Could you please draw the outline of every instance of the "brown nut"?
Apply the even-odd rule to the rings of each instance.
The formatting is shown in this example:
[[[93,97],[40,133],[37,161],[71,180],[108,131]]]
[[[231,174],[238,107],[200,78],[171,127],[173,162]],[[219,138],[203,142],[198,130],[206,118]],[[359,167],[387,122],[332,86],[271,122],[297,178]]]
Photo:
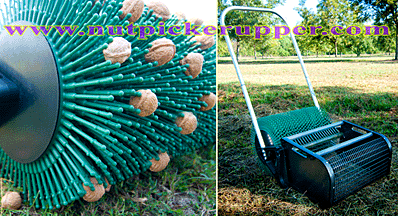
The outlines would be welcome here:
[[[104,6],[106,2],[106,0],[101,0],[103,1],[102,6]],[[93,8],[95,3],[96,5],[96,3],[100,1],[99,0],[95,0],[94,5],[93,3]]]
[[[121,16],[120,14],[120,19],[124,19],[129,13],[133,15],[128,19],[130,23],[133,23],[137,21],[141,16],[144,10],[145,5],[144,4],[143,0],[124,0],[123,2],[123,6],[121,9],[122,13],[123,12]]]
[[[113,64],[118,63],[117,62],[121,64],[125,62],[131,55],[131,46],[130,42],[125,39],[121,37],[115,37],[114,39],[113,37],[113,42],[109,44],[108,48],[103,50],[103,55],[104,53],[105,60],[111,60]]]
[[[90,180],[93,184],[96,190],[92,191],[91,188],[82,184],[84,189],[87,193],[83,196],[83,199],[88,202],[95,202],[99,200],[105,193],[105,189],[103,185],[104,184],[98,184],[98,180],[92,177],[91,176]]]
[[[152,164],[150,168],[150,171],[155,172],[159,172],[164,170],[167,166],[170,160],[170,158],[166,151],[166,153],[163,153],[159,154],[160,161],[156,161],[155,159],[150,160],[150,161]]]
[[[145,60],[148,62],[153,62],[157,61],[158,63],[157,67],[161,66],[169,62],[174,58],[176,51],[176,47],[172,41],[163,37],[152,42],[152,46],[149,50],[149,53],[145,55]]]
[[[193,113],[189,112],[183,112],[184,116],[185,117],[178,117],[176,121],[177,126],[181,128],[182,128],[181,134],[186,135],[193,133],[197,128],[197,119],[195,115]]]
[[[201,26],[204,22],[202,19],[198,18],[192,18],[188,21],[193,25],[200,25]]]
[[[213,36],[195,36],[195,37],[191,39],[191,41],[195,41],[197,42],[193,45],[196,45],[200,43],[201,43],[201,47],[199,47],[203,50],[205,50],[212,47],[215,43],[215,40]]]
[[[151,1],[153,2],[149,2],[147,5],[148,8],[153,10],[153,14],[157,17],[156,18],[162,17],[162,21],[165,21],[171,18],[171,14],[168,8],[163,2],[157,1]]]
[[[6,192],[4,196],[2,197],[1,202],[1,207],[4,208],[8,209],[15,210],[19,209],[22,205],[22,200],[20,194],[16,192]]]
[[[111,192],[110,191],[112,184],[111,186],[107,179],[106,177],[105,180],[107,184],[107,188],[105,188],[106,193],[107,192]]]
[[[211,95],[204,95],[201,99],[200,97],[199,101],[204,101],[208,106],[206,107],[202,106],[200,110],[201,111],[206,111],[210,110],[214,107],[216,103],[216,99],[217,99],[215,94],[213,93],[209,94]]]
[[[189,64],[189,66],[186,72],[184,73],[188,76],[192,76],[194,78],[196,78],[202,71],[202,70],[204,59],[203,55],[198,53],[189,53],[184,59],[180,61],[180,64],[183,65]]]
[[[142,95],[141,97],[133,96],[130,100],[130,105],[134,106],[136,109],[140,109],[141,111],[140,115],[139,113],[138,115],[142,117],[146,117],[154,113],[158,107],[158,100],[156,94],[155,94],[150,90],[139,90],[138,93],[139,91]]]
[[[186,20],[186,17],[184,13],[182,12],[176,12],[175,14],[179,21],[180,20],[181,21]]]

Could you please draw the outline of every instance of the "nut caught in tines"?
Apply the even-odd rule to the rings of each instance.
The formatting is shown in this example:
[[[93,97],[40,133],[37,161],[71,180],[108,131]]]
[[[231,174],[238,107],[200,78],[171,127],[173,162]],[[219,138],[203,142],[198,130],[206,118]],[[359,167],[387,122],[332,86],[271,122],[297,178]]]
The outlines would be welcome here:
[[[175,14],[179,21],[180,20],[181,21],[186,20],[186,15],[184,13],[180,12],[176,12]]]
[[[4,196],[2,197],[1,202],[1,207],[7,209],[15,210],[19,209],[22,205],[22,200],[20,194],[16,192],[6,192]]]
[[[106,2],[106,0],[102,0],[102,6],[104,6]],[[94,7],[94,6],[98,1],[99,3],[99,0],[95,0],[95,1],[92,7]]]
[[[170,160],[170,158],[168,154],[167,153],[163,153],[159,154],[159,161],[157,161],[154,159],[150,160],[150,161],[152,164],[150,168],[150,171],[155,172],[159,172],[164,170],[167,166]]]
[[[91,176],[90,180],[93,184],[96,190],[92,191],[91,188],[82,184],[84,189],[87,193],[83,196],[83,199],[88,202],[95,202],[99,200],[105,193],[105,189],[103,184],[98,184],[98,180],[92,177]]]
[[[176,125],[181,128],[182,128],[181,134],[186,135],[193,133],[197,128],[197,119],[195,115],[193,113],[189,112],[183,112],[184,116],[185,117],[178,117],[176,121]]]
[[[215,43],[215,40],[213,36],[195,36],[195,37],[191,39],[191,41],[195,41],[197,42],[193,45],[196,45],[200,43],[201,43],[200,49],[205,50],[212,47]]]
[[[108,45],[108,48],[103,50],[103,55],[104,53],[105,60],[111,60],[113,64],[118,63],[117,62],[121,64],[125,62],[131,55],[132,50],[130,42],[125,39],[121,37],[115,37],[114,39],[113,37],[113,42]]]
[[[107,192],[111,192],[110,191],[112,184],[111,186],[107,179],[106,177],[105,179],[106,184],[107,182],[107,188],[105,188],[106,193]]]
[[[200,25],[201,26],[204,22],[202,19],[198,18],[192,18],[188,21],[193,25]]]
[[[180,64],[183,65],[189,64],[189,67],[188,67],[186,72],[184,73],[188,76],[192,76],[194,78],[196,78],[202,71],[202,70],[204,59],[203,55],[198,53],[189,53],[184,59],[180,61]]]
[[[168,8],[163,2],[157,1],[151,1],[153,2],[149,2],[147,5],[148,8],[153,10],[153,14],[157,17],[156,18],[162,17],[162,21],[165,21],[171,18],[171,14]]]
[[[176,47],[171,39],[161,38],[152,42],[152,46],[149,50],[149,51],[150,52],[145,55],[145,60],[148,62],[153,62],[157,61],[158,63],[157,67],[161,66],[171,61],[174,57],[176,53]]]
[[[122,13],[123,12],[121,16],[120,14],[120,19],[123,19],[130,13],[132,16],[128,19],[130,23],[133,23],[137,21],[141,16],[143,12],[145,6],[143,0],[127,0],[123,1],[123,6],[121,9]]]
[[[135,96],[131,97],[130,101],[130,105],[134,106],[134,108],[142,110],[140,114],[137,114],[142,117],[146,117],[154,113],[158,107],[158,100],[156,94],[155,94],[150,90],[139,90],[138,93],[139,91],[142,95],[141,97]]]
[[[206,107],[202,106],[200,110],[201,111],[206,111],[210,110],[214,107],[216,103],[216,99],[217,99],[215,94],[213,93],[209,94],[211,95],[204,95],[201,99],[200,97],[199,101],[204,101],[208,106]]]

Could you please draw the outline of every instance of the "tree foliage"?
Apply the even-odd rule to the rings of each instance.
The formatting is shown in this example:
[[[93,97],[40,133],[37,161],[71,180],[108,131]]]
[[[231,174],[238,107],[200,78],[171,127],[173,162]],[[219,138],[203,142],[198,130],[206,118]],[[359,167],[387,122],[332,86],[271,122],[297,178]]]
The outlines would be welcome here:
[[[302,0],[300,3],[301,7],[296,9],[303,18],[301,25],[308,26],[320,26],[323,28],[317,31],[317,36],[307,34],[300,42],[305,44],[312,48],[316,53],[324,51],[333,47],[333,52],[337,58],[339,50],[341,52],[344,48],[345,41],[349,38],[345,35],[340,36],[331,34],[330,31],[334,26],[340,26],[345,29],[355,23],[357,15],[357,7],[349,4],[348,0],[321,0],[317,6],[317,11],[316,13],[304,7],[305,1]],[[320,34],[323,32],[330,32],[326,35]]]
[[[373,19],[376,25],[387,25],[392,28],[395,33],[395,39],[396,43],[395,48],[395,60],[398,60],[398,30],[397,32],[398,26],[398,0],[351,0],[352,5],[358,6],[359,8],[360,19],[363,20]]]
[[[398,20],[398,0],[319,0],[316,10],[305,8],[306,0],[300,0],[299,7],[295,8],[303,19],[299,25],[307,27],[307,34],[302,36],[296,36],[300,49],[304,55],[309,54],[317,56],[321,54],[330,54],[336,56],[344,54],[355,54],[359,56],[365,53],[369,54],[380,53],[390,53],[395,52],[396,60],[398,56],[398,43],[397,28]],[[238,36],[235,31],[229,31],[230,38],[232,39],[237,56],[254,56],[254,58],[268,56],[289,56],[296,54],[291,42],[290,37],[286,36],[279,40],[272,39],[272,33],[261,40],[254,39],[253,27],[250,36]],[[281,24],[280,19],[265,13],[234,11],[228,14],[226,18],[226,24],[233,26],[258,26],[265,25],[270,27],[274,25]],[[272,8],[284,2],[286,0],[274,0],[270,1],[256,0],[218,0],[219,4],[219,16],[223,10],[229,6],[236,5]],[[371,36],[365,35],[364,27],[370,25],[389,26],[389,36]],[[221,35],[219,38],[219,56],[225,56],[229,55],[224,39]],[[346,31],[348,26],[359,26],[362,30],[361,34],[357,35],[348,35]],[[309,35],[309,26],[322,26],[322,29],[317,29],[317,36]],[[329,32],[335,26],[340,26],[344,28],[338,32],[345,32],[341,35],[334,35]],[[328,32],[327,35],[320,34],[323,32]]]
[[[252,26],[269,24],[272,20],[268,14],[256,12],[240,11],[231,11],[226,17],[225,21],[226,25],[231,26]],[[283,0],[270,0],[265,3],[261,0],[218,0],[218,11],[219,17],[224,9],[230,6],[245,6],[252,7],[273,8],[277,5],[283,2]],[[229,31],[229,35],[231,39],[235,42],[236,52],[237,57],[239,61],[240,50],[241,46],[244,45],[250,44],[254,45],[253,52],[256,56],[257,51],[262,49],[259,44],[258,41],[253,38],[253,32],[251,32],[250,36],[238,36],[235,30]],[[219,39],[219,41],[223,41],[223,39]]]

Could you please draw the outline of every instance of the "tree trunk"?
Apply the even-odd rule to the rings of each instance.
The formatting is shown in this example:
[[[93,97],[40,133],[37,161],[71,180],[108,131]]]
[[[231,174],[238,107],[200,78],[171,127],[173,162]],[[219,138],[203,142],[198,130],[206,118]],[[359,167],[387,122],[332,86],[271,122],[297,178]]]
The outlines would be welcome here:
[[[337,58],[338,53],[337,44],[337,39],[335,42],[335,57]]]
[[[254,50],[255,60],[257,60],[257,56],[256,47],[256,43],[254,43]]]
[[[398,60],[398,21],[396,24],[396,49],[395,56],[395,60]]]
[[[237,55],[237,60],[239,63],[239,40],[237,40],[237,52],[236,57]]]

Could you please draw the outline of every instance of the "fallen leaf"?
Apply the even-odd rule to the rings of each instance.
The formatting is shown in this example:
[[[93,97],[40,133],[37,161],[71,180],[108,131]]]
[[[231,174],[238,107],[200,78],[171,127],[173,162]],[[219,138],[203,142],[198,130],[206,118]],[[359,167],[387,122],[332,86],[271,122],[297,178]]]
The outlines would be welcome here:
[[[148,199],[148,198],[132,198],[133,203],[134,202],[144,203],[149,200]]]

